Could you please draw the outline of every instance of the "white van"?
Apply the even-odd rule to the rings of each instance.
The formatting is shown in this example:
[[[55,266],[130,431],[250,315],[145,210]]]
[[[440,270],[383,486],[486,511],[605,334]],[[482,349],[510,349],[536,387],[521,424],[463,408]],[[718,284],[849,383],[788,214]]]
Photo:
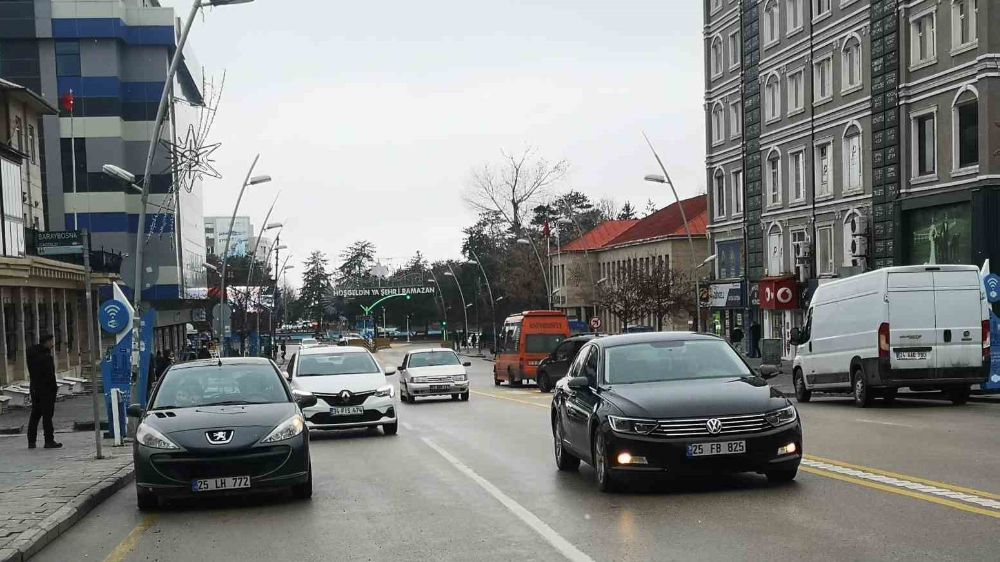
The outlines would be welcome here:
[[[927,265],[885,268],[821,285],[815,290],[803,330],[793,330],[791,343],[797,345],[793,368],[793,380],[798,401],[807,402],[813,391],[853,391],[856,406],[867,407],[878,394],[888,402],[894,399],[899,388],[908,387],[912,390],[943,390],[956,405],[968,401],[970,385],[984,382],[989,372],[990,343],[988,307],[979,271],[974,265]]]

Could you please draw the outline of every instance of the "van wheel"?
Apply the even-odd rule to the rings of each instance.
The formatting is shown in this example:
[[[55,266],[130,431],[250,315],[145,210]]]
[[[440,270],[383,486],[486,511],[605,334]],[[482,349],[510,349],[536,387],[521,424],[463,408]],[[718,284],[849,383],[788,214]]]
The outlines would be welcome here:
[[[971,392],[969,386],[962,386],[960,387],[954,388],[948,391],[947,395],[954,405],[963,405],[968,402]]]
[[[500,387],[501,383],[500,379],[498,378],[496,368],[494,368],[493,373],[493,381],[495,386]]]
[[[866,382],[862,368],[857,367],[852,374],[852,382],[855,406],[863,408],[866,408],[872,405],[872,395],[871,390]]]
[[[805,403],[811,401],[811,391],[806,387],[801,369],[795,369],[793,375],[793,382],[795,390],[795,395],[798,402]]]
[[[547,373],[543,372],[539,372],[537,376],[536,381],[539,391],[543,393],[547,393],[551,391],[551,386],[549,382]]]

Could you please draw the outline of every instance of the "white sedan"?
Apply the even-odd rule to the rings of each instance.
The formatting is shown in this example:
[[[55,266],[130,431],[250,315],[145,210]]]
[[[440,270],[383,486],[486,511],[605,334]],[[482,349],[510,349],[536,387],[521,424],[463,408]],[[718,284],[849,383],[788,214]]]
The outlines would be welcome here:
[[[401,398],[404,402],[413,403],[418,396],[439,396],[450,395],[452,400],[469,400],[469,384],[466,368],[472,365],[468,362],[463,363],[455,352],[447,349],[428,348],[415,350],[407,353],[399,369]]]

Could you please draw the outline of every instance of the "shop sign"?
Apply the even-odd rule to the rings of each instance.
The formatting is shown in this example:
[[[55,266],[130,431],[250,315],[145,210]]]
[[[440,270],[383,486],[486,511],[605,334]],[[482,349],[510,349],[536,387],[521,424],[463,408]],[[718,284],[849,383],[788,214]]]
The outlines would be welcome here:
[[[712,308],[743,308],[743,286],[742,282],[736,282],[734,283],[717,283],[710,285],[709,290],[708,306]]]
[[[799,304],[797,283],[795,278],[789,277],[790,278],[770,279],[763,279],[759,283],[760,307],[764,309],[777,310],[792,310],[797,309]]]

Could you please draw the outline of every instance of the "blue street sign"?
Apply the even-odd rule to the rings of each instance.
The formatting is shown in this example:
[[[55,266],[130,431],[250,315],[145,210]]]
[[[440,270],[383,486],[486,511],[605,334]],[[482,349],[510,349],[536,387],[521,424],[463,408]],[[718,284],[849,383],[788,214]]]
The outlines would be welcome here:
[[[995,303],[1000,302],[1000,276],[990,273],[983,278],[983,281],[986,292],[987,300],[991,303]]]
[[[99,311],[99,322],[103,330],[112,334],[118,334],[130,327],[131,317],[125,303],[113,299],[108,300],[101,304]]]

